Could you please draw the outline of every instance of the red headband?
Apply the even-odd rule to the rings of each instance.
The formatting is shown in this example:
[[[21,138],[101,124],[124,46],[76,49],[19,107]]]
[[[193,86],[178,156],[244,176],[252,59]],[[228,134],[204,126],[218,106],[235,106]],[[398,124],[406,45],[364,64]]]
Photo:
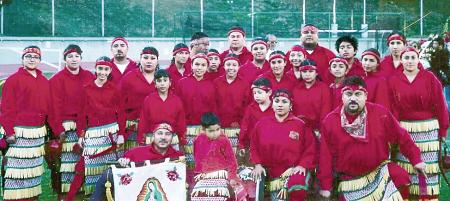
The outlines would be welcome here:
[[[75,52],[79,53],[78,52],[76,48],[71,48],[73,49],[70,49],[64,52],[63,55],[65,56],[71,53]]]
[[[179,48],[173,51],[173,55],[174,57],[177,53],[185,51],[189,53],[189,49],[187,48]]]
[[[303,66],[300,66],[299,70],[301,71],[316,70],[317,70],[317,67],[313,65],[307,65]]]
[[[30,53],[34,53],[39,55],[40,58],[41,56],[41,52],[39,48],[25,48],[23,51],[22,57],[23,56],[26,54]]]
[[[280,97],[284,97],[288,99],[292,102],[291,96],[287,93],[282,91],[279,91],[275,93],[273,97],[273,98]]]
[[[207,62],[208,67],[210,65],[209,60],[206,55],[202,54],[196,54],[191,60],[193,65],[195,59],[202,58],[206,60]]]
[[[101,61],[97,61],[95,64],[95,66],[101,65],[105,65],[111,67],[112,69],[113,66],[111,62],[100,60]]]
[[[351,86],[346,86],[342,88],[341,92],[343,93],[345,91],[350,90],[354,91],[358,90],[365,91],[363,92],[367,93],[367,89],[362,86],[356,85],[349,85]]]
[[[281,58],[281,59],[285,60],[285,57],[281,54],[275,54],[271,56],[270,55],[269,62],[270,62],[275,59]]]
[[[271,87],[260,85],[262,86],[257,86],[253,85],[252,84],[251,89],[258,88],[263,90],[267,92],[267,91],[271,90]]]
[[[229,56],[230,57],[226,57],[223,61],[224,65],[227,61],[232,60],[234,60],[238,62],[238,65],[240,65],[240,63],[239,59],[235,57]]]
[[[370,55],[375,57],[377,61],[377,63],[380,63],[380,57],[375,53],[371,51],[366,51],[362,53],[361,58],[362,60],[366,55]]]
[[[301,29],[301,33],[303,33],[309,31],[316,33],[318,32],[318,28],[314,26],[310,25],[308,26],[306,26]]]
[[[306,57],[307,53],[306,55],[306,50],[303,48],[297,45],[295,46],[293,46],[290,51],[293,52],[294,51],[298,52],[302,52],[305,57]]]
[[[405,38],[398,34],[395,34],[387,38],[388,43],[390,43],[390,41],[395,40],[399,40],[403,42],[405,45],[406,43],[406,42]]]
[[[162,124],[158,124],[154,127],[153,132],[155,132],[160,129],[164,129],[170,131],[168,132],[173,132],[173,130],[171,126],[169,124],[165,123],[160,123]]]
[[[254,45],[260,44],[264,45],[267,49],[268,48],[268,44],[264,41],[260,40],[255,40],[257,41],[252,42],[251,47],[252,49]]]
[[[241,33],[245,38],[246,33],[245,35],[245,32],[239,29],[234,29],[230,30],[227,34],[228,37],[232,32],[238,32]]]
[[[117,37],[116,39],[115,37],[111,44],[111,46],[113,46],[115,42],[121,40],[119,41],[123,41],[126,45],[128,48],[128,42],[125,38],[121,37]]]
[[[331,59],[329,63],[330,67],[332,63],[335,62],[340,62],[344,63],[347,67],[348,68],[349,67],[348,63],[345,59],[337,57],[332,59]]]
[[[404,53],[409,52],[413,52],[417,54],[418,57],[419,55],[419,54],[416,49],[415,49],[411,47],[407,47],[401,52],[400,57],[401,58]]]
[[[149,49],[148,50],[142,51],[140,55],[142,56],[143,54],[147,54],[156,55],[156,53]]]
[[[220,58],[220,54],[215,52],[209,52],[207,55],[207,57],[216,56]]]

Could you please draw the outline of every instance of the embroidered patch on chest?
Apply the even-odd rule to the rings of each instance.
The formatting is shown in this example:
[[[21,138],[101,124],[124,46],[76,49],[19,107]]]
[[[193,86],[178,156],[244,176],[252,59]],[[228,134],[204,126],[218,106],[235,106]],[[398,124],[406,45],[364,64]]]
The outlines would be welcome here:
[[[299,133],[294,131],[290,131],[289,136],[290,138],[295,140],[299,140],[299,139],[300,134]]]

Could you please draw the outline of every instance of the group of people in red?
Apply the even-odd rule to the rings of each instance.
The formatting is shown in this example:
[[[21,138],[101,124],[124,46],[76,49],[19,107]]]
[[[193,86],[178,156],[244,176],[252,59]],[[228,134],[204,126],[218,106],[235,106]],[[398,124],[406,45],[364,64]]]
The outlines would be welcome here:
[[[0,124],[2,137],[0,146],[7,149],[5,156],[4,200],[37,200],[42,191],[41,182],[44,166],[44,145],[51,128],[52,138],[60,139],[61,161],[57,171],[59,199],[72,200],[81,189],[92,200],[105,200],[104,185],[110,173],[108,166],[116,162],[125,167],[131,162],[186,156],[189,200],[254,200],[258,194],[255,183],[266,177],[266,197],[272,200],[305,200],[311,194],[342,200],[404,200],[411,199],[438,200],[440,181],[438,163],[439,140],[446,137],[449,119],[441,84],[433,74],[422,67],[417,50],[406,46],[406,38],[400,33],[394,32],[386,38],[390,53],[382,59],[378,50],[371,48],[363,51],[360,59],[356,58],[359,43],[353,36],[343,36],[337,39],[335,46],[338,56],[318,43],[318,27],[308,24],[300,29],[300,45],[295,45],[286,52],[274,51],[266,58],[269,46],[263,38],[255,38],[247,50],[245,31],[239,27],[232,27],[227,34],[229,49],[221,53],[209,47],[208,36],[203,32],[194,33],[189,46],[182,43],[175,45],[171,64],[166,68],[160,68],[158,50],[151,46],[143,48],[138,63],[127,57],[129,43],[124,37],[116,37],[111,44],[113,59],[103,56],[96,61],[94,74],[80,67],[83,52],[78,45],[69,45],[64,51],[65,67],[48,80],[37,67],[41,58],[41,50],[36,46],[25,47],[22,56],[23,66],[6,80],[2,93]]]

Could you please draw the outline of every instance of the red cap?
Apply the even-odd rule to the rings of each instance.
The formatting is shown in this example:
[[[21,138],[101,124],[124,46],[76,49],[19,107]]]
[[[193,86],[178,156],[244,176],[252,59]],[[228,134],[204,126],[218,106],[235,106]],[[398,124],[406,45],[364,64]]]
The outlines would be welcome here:
[[[24,56],[26,54],[30,53],[34,53],[39,55],[40,58],[41,56],[41,52],[39,48],[32,47],[30,48],[25,48],[23,51],[22,56]]]
[[[337,58],[334,58],[329,61],[329,63],[330,67],[332,63],[335,62],[340,62],[344,63],[347,67],[348,69],[349,66],[348,61],[343,58],[335,57]]]
[[[160,129],[164,129],[170,131],[168,132],[173,132],[173,130],[171,126],[169,124],[165,123],[162,123],[158,124],[154,127],[153,132],[153,133]]]

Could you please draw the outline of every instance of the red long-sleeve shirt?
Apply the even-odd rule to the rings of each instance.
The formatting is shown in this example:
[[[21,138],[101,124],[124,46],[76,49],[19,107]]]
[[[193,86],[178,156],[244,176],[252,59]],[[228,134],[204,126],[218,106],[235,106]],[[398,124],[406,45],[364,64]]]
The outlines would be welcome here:
[[[337,107],[341,105],[342,105],[342,88],[343,88],[342,84],[332,84],[330,85],[332,100],[332,110],[333,110]]]
[[[376,103],[382,105],[388,109],[390,112],[391,110],[391,105],[389,95],[389,89],[387,84],[387,80],[382,76],[377,73],[367,73],[367,76],[364,76],[363,78],[366,84],[368,93],[367,101],[374,103]]]
[[[156,91],[155,82],[148,83],[140,69],[135,69],[137,70],[132,71],[123,77],[121,81],[119,86],[121,95],[120,108],[123,113],[124,113],[125,117],[123,120],[134,120],[138,119],[141,113],[141,109],[145,98],[150,94]],[[124,126],[127,124],[123,122],[119,124]],[[124,130],[126,128],[120,128]]]
[[[114,62],[114,57],[111,62],[113,67],[112,66],[111,76],[111,80],[108,81],[111,81],[117,85],[119,83],[123,76],[132,71],[136,69],[138,69],[138,64],[134,61],[128,58],[126,59],[130,62],[129,63],[125,69],[123,73],[121,73],[119,69],[115,63]]]
[[[205,79],[212,80],[212,81],[225,74],[224,70],[219,70],[222,69],[223,69],[223,67],[219,67],[221,68],[217,71],[215,72],[206,72],[205,77]]]
[[[211,81],[203,78],[202,80],[197,80],[194,76],[190,76],[182,79],[177,83],[176,93],[182,101],[185,109],[187,125],[200,125],[200,119],[203,114],[207,112],[216,112],[216,93],[214,85]]]
[[[14,126],[43,126],[50,111],[50,104],[51,100],[49,82],[46,77],[43,76],[41,71],[37,69],[35,70],[37,75],[36,78],[23,68],[25,67],[20,67],[17,72],[10,76],[6,81],[3,87],[2,94],[1,109],[1,113],[3,121],[3,126],[7,137],[14,135]]]
[[[352,66],[349,71],[346,75],[347,76],[357,76],[361,77],[365,76],[365,72],[362,66],[362,63],[356,58],[354,58]]]
[[[230,140],[223,133],[216,139],[212,140],[207,137],[205,133],[201,133],[195,140],[193,145],[194,153],[194,159],[196,163],[194,171],[196,173],[206,173],[215,171],[220,170],[228,170],[228,176],[231,180],[237,178],[237,162],[232,147]]]
[[[249,61],[253,61],[253,56],[251,52],[245,47],[244,46],[241,52],[238,56],[239,63],[242,65],[243,64],[247,63]],[[221,53],[220,56],[221,61],[224,61],[225,57],[232,52],[228,49]]]
[[[439,80],[430,72],[421,68],[420,69],[414,80],[410,83],[407,78],[403,73],[396,73],[388,79],[388,84],[391,91],[391,107],[395,116],[396,116],[399,121],[407,120],[424,120],[434,118],[436,118],[439,122],[440,129],[438,134],[442,137],[447,136],[447,130],[449,122],[449,119],[446,102],[443,95],[442,86]]]
[[[378,74],[385,77],[387,79],[395,73],[398,72],[400,73],[403,72],[403,67],[401,63],[400,62],[399,66],[395,67],[394,64],[392,55],[388,55],[384,57],[380,63],[379,70]]]
[[[360,177],[374,170],[384,161],[389,160],[390,152],[390,144],[398,144],[401,152],[415,165],[421,161],[420,150],[414,143],[409,134],[405,129],[401,128],[398,122],[391,113],[382,106],[368,102],[366,102],[367,115],[366,118],[366,140],[357,139],[346,132],[341,125],[341,107],[335,109],[324,119],[321,129],[319,169],[318,177],[321,189],[326,190],[331,190],[333,181],[333,171],[339,174],[343,174],[353,177]]]
[[[324,82],[328,85],[332,83],[334,79],[328,69],[329,69],[329,61],[334,58],[335,58],[335,54],[330,50],[326,48],[319,45],[317,45],[312,53],[307,52],[306,58],[312,60],[316,63],[317,69],[318,74],[322,80]]]
[[[170,76],[171,81],[173,86],[170,88],[176,88],[176,84],[183,78],[188,77],[192,75],[191,61],[189,58],[188,60],[183,66],[185,69],[182,75],[180,73],[177,68],[175,63],[173,63],[167,67],[167,71]]]
[[[252,61],[248,61],[248,62],[242,65],[241,66],[238,73],[242,78],[250,84],[259,76],[271,70],[270,67],[270,65],[268,61],[265,61],[262,68],[257,67]]]
[[[180,144],[186,144],[185,140],[186,124],[185,116],[185,111],[182,102],[179,97],[174,94],[170,91],[166,100],[162,99],[156,91],[145,98],[140,115],[140,119],[138,127],[138,134],[137,138],[138,142],[143,143],[145,139],[144,137],[146,133],[150,133],[154,127],[158,124],[163,123],[168,123],[174,128],[174,132],[178,135]]]
[[[250,145],[250,160],[255,164],[260,164],[268,170],[268,174],[270,178],[277,178],[290,167],[301,166],[307,169],[313,169],[315,166],[315,160],[316,146],[315,139],[310,129],[306,129],[305,123],[291,114],[282,122],[280,122],[273,116],[262,118],[256,125],[253,131],[252,138]]]
[[[168,148],[165,154],[162,154],[157,151],[154,146],[156,145],[152,144],[146,146],[136,147],[130,150],[126,151],[123,157],[123,158],[127,158],[131,160],[129,161],[136,162],[144,162],[147,160],[162,160],[168,158],[175,158],[180,157],[184,155],[182,152],[175,150],[172,146],[168,146]]]
[[[52,102],[52,116],[49,122],[53,130],[53,134],[56,136],[65,131],[62,125],[63,121],[71,120],[72,121],[77,121],[77,115],[81,114],[82,104],[82,96],[79,95],[82,94],[84,86],[91,82],[95,79],[93,74],[90,72],[81,68],[79,69],[79,73],[75,75],[70,72],[66,67],[64,69],[55,74],[49,81],[50,83],[50,90]]]
[[[240,123],[244,114],[246,108],[250,99],[250,88],[249,84],[238,76],[229,84],[226,78],[226,74],[214,80],[214,85],[216,89],[216,94],[217,110],[219,118],[220,118],[222,127],[229,127],[233,123]]]
[[[284,73],[280,81],[277,81],[272,71],[269,71],[265,73],[259,76],[259,77],[263,77],[267,79],[271,82],[272,86],[272,91],[275,91],[282,88],[287,89],[291,93],[294,87],[295,86],[299,84],[299,80],[286,73]]]
[[[304,121],[306,125],[314,129],[320,129],[320,123],[324,118],[332,109],[332,98],[330,89],[324,82],[316,81],[310,88],[306,88],[305,83],[301,83],[296,86],[293,90],[293,114]]]
[[[120,123],[126,121],[123,121],[124,116],[120,110],[119,104],[120,102],[120,93],[118,87],[112,82],[108,81],[101,87],[97,86],[93,80],[85,86],[82,94],[80,94],[82,97],[82,110],[81,114],[77,118],[77,132],[80,137],[88,127],[95,127],[110,124],[116,122]],[[124,134],[124,130],[119,130],[119,134],[122,135]],[[124,128],[124,125],[119,125],[119,128]]]
[[[260,108],[258,103],[254,102],[252,102],[246,109],[245,113],[240,125],[240,130],[238,143],[238,148],[241,149],[245,148],[249,148],[250,144],[251,136],[250,136],[257,122],[262,118],[268,116],[273,116],[274,114],[273,110],[271,106],[271,105],[263,111]]]

